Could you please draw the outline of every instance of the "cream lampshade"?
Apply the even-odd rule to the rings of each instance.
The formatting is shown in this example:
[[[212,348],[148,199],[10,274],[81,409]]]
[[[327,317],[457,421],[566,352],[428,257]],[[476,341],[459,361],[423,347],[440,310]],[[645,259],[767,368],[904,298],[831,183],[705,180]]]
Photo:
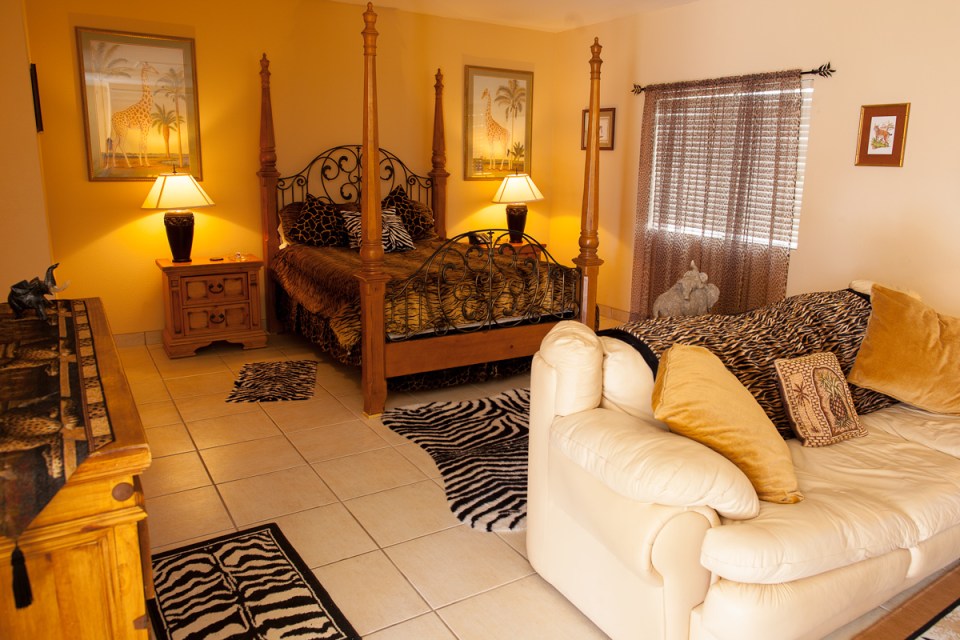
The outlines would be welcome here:
[[[186,209],[215,205],[213,201],[191,175],[186,173],[177,173],[160,174],[141,206],[145,209],[169,209],[164,215],[164,223],[174,263],[189,262],[194,230],[194,214]]]
[[[516,173],[505,177],[493,199],[494,203],[508,203],[506,208],[507,226],[510,232],[510,242],[522,242],[527,212],[526,202],[543,200],[544,197],[532,180],[530,176],[526,174]]]

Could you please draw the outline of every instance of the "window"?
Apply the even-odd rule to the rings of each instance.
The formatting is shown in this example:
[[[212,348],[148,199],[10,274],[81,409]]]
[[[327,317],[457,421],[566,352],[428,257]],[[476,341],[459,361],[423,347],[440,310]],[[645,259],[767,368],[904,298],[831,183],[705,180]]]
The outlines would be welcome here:
[[[801,81],[797,71],[646,87],[638,201],[633,313],[643,317],[654,299],[676,281],[693,260],[721,289],[720,310],[727,312],[740,312],[783,297],[790,249],[796,248],[813,83]]]

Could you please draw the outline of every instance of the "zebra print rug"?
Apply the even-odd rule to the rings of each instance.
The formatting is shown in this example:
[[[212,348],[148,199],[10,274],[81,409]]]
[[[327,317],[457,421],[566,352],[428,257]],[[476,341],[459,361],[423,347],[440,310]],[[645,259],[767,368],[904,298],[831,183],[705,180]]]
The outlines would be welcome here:
[[[316,382],[317,362],[312,360],[261,362],[245,364],[241,369],[233,389],[227,398],[226,402],[264,402],[286,400],[306,400],[313,396]]]
[[[449,506],[456,517],[473,528],[488,531],[523,530],[526,517],[529,390],[522,389],[508,391],[489,398],[460,402],[434,402],[388,410],[382,416],[383,425],[413,441],[429,453],[442,473]]]
[[[154,555],[152,559],[156,598],[148,602],[155,635],[158,640],[275,638],[360,639],[358,635],[313,574],[283,535],[278,525],[271,523]]]

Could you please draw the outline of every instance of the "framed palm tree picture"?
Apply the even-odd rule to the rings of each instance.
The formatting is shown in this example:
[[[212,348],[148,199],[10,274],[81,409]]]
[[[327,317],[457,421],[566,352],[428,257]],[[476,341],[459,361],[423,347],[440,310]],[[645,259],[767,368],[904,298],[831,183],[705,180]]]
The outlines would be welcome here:
[[[190,173],[198,180],[202,179],[194,41],[190,39],[76,27],[80,66],[81,84],[89,180],[152,180],[161,173]]]
[[[531,173],[533,73],[529,72],[473,66],[465,66],[464,178],[468,180],[497,180],[513,172]]]

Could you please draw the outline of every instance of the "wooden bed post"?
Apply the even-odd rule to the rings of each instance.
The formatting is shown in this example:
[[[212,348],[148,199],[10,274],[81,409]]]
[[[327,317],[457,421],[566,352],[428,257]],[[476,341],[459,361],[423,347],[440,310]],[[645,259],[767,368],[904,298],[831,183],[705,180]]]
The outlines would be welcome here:
[[[260,179],[261,224],[263,247],[263,258],[265,263],[264,278],[266,325],[268,331],[274,333],[279,332],[281,328],[277,317],[275,301],[275,280],[272,274],[271,259],[279,249],[278,226],[277,197],[276,193],[279,174],[276,167],[275,141],[270,90],[270,80],[269,61],[264,53],[260,61],[261,71],[260,169],[257,173]]]
[[[376,71],[376,42],[378,34],[375,27],[377,17],[371,2],[362,16],[366,25],[362,32],[364,47],[364,86],[361,185],[361,242],[360,246],[361,270],[356,276],[360,281],[361,313],[361,349],[363,408],[365,414],[374,415],[382,412],[386,401],[385,352],[386,333],[384,315],[385,287],[389,277],[382,272],[384,254],[381,236],[382,227],[379,170],[378,114]]]
[[[589,116],[587,134],[584,187],[582,206],[581,229],[579,240],[580,255],[572,261],[581,269],[582,277],[580,304],[580,322],[597,330],[596,291],[599,267],[604,262],[597,256],[598,240],[599,176],[599,122],[601,49],[598,37],[591,46]]]
[[[442,239],[446,239],[446,182],[450,174],[445,169],[446,162],[442,96],[443,88],[443,76],[439,67],[435,76],[435,105],[433,135],[432,170],[428,173],[432,181],[432,201],[431,205],[434,213],[436,234]]]

